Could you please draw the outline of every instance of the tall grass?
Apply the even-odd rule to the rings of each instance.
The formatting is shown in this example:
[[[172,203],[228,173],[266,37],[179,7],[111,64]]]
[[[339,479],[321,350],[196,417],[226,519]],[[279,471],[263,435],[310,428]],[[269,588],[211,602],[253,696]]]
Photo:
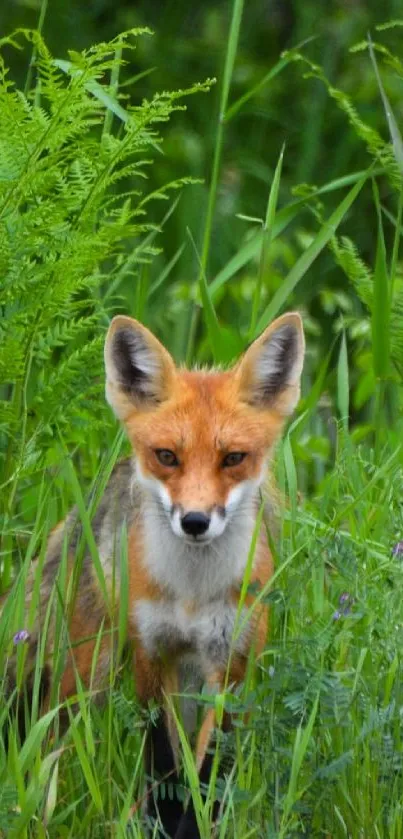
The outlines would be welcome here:
[[[148,300],[177,320],[177,332],[172,336],[164,323],[162,336],[177,355],[226,363],[281,310],[297,303],[296,288],[309,289],[310,271],[326,248],[362,302],[359,318],[346,309],[337,339],[325,358],[314,358],[309,345],[316,342],[311,318],[307,314],[308,356],[300,413],[285,435],[276,460],[277,478],[285,497],[278,537],[268,534],[275,558],[275,577],[257,596],[271,604],[271,628],[265,652],[258,660],[252,653],[244,686],[212,697],[198,696],[201,709],[214,705],[218,718],[228,708],[236,719],[233,733],[218,736],[216,761],[206,799],[201,795],[194,760],[179,717],[177,721],[185,778],[192,795],[203,839],[211,836],[211,807],[216,792],[220,797],[219,838],[314,836],[401,838],[403,834],[400,652],[402,645],[401,587],[403,570],[401,499],[403,478],[401,444],[401,294],[400,243],[402,200],[396,147],[369,131],[346,96],[329,84],[318,66],[308,65],[351,121],[345,131],[355,131],[367,142],[371,155],[366,169],[345,173],[318,187],[304,187],[286,204],[281,187],[287,146],[267,187],[267,208],[243,214],[248,234],[211,280],[209,256],[227,122],[242,108],[245,97],[229,102],[244,4],[234,0],[220,85],[220,104],[206,216],[200,220],[200,231],[182,231],[183,241],[156,276],[149,262],[158,242],[158,231],[135,218],[135,231],[128,220],[126,198],[136,196],[131,171],[125,171],[122,186],[110,181],[114,158],[125,139],[125,119],[145,119],[143,145],[159,158],[159,142],[152,124],[155,117],[168,118],[177,96],[156,98],[152,109],[119,99],[121,40],[92,54],[54,63],[42,40],[38,40],[50,92],[61,104],[79,88],[86,127],[78,175],[80,205],[63,216],[63,248],[77,229],[87,240],[88,283],[77,283],[63,300],[62,325],[32,329],[28,283],[21,311],[5,296],[2,330],[13,338],[3,358],[3,369],[24,346],[23,364],[2,386],[2,458],[3,544],[0,564],[5,587],[15,572],[17,581],[0,617],[0,673],[5,674],[9,658],[16,653],[19,684],[23,684],[26,647],[17,632],[30,631],[38,607],[40,576],[49,531],[74,502],[83,526],[73,589],[84,550],[90,551],[102,587],[102,573],[90,521],[115,462],[126,447],[102,406],[101,381],[84,415],[79,410],[89,373],[101,376],[101,342],[109,316],[118,309],[141,316],[157,329],[160,321]],[[32,674],[34,699],[30,707],[20,699],[27,735],[21,744],[16,726],[5,725],[14,697],[0,684],[0,833],[11,837],[144,836],[142,756],[145,729],[156,709],[139,710],[127,662],[113,662],[104,703],[77,681],[77,694],[67,706],[67,732],[59,731],[57,679],[48,713],[39,716],[40,671],[44,661],[47,624],[55,614],[54,673],[61,674],[70,643],[66,627],[66,604],[61,599],[66,556],[49,602]],[[2,215],[3,254],[21,231],[27,209],[36,214],[41,203],[29,187],[35,177],[48,178],[60,168],[59,147],[53,164],[48,148],[45,167],[40,154],[21,172],[11,150],[1,173],[5,211],[19,194],[12,213]],[[25,118],[33,120],[42,149],[55,113],[47,108],[42,84],[37,83],[27,101],[10,91],[3,76],[3,101],[17,109],[16,135],[24,147]],[[377,242],[372,265],[363,261],[353,241],[345,236],[363,190],[371,193]],[[189,319],[182,324],[181,294],[171,274],[189,241],[196,258]],[[45,382],[56,387],[68,406],[71,383],[80,382],[71,423],[49,417],[37,396]],[[41,241],[34,223],[28,225],[29,265],[34,282],[49,257],[52,230]],[[69,318],[83,309],[87,331],[78,344],[82,379],[64,379],[64,361],[78,349]],[[292,239],[291,224],[300,232],[300,248],[275,289],[269,275],[276,257]],[[25,579],[34,556],[38,557],[38,571],[27,625],[23,624]],[[3,295],[19,277],[22,248],[7,249],[10,284],[3,284]],[[46,273],[48,305],[56,306],[61,274]],[[83,78],[79,71],[102,53],[103,78]],[[119,652],[124,650],[128,604],[123,602],[116,628]],[[306,56],[293,52],[282,58],[263,83]],[[66,174],[58,170],[48,195],[58,208]],[[233,755],[225,778],[217,777],[220,751]],[[108,247],[94,255],[95,235],[105,224]],[[79,220],[96,193],[88,228],[81,229]],[[91,165],[106,153],[105,168],[90,178]],[[363,401],[352,402],[351,380],[359,369],[357,390]],[[392,208],[385,206],[382,184],[390,183]],[[161,227],[168,223],[176,201],[161,213]],[[304,236],[307,210],[316,225]],[[310,490],[308,498],[298,496],[298,481]],[[121,212],[103,217],[101,210],[118,206]],[[249,271],[252,278],[248,295],[241,292]],[[96,641],[94,668],[102,637],[102,626]],[[147,193],[140,200],[141,212],[149,206]],[[39,432],[43,450],[33,456]],[[92,357],[84,357],[89,333]],[[359,423],[355,419],[364,404],[366,413]],[[246,574],[240,602],[248,590]],[[386,243],[392,230],[391,256]],[[121,559],[124,578],[128,556]],[[88,505],[85,487],[93,488]],[[134,233],[140,240],[133,252]]]

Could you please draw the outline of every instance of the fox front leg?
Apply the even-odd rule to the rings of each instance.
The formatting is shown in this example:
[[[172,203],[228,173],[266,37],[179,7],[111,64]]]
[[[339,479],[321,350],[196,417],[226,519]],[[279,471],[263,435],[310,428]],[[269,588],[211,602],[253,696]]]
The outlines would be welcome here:
[[[177,741],[175,724],[169,709],[168,698],[177,690],[176,685],[177,679],[175,670],[164,666],[159,661],[151,660],[140,645],[134,653],[134,669],[137,693],[140,702],[146,706],[150,700],[156,700],[160,705],[156,721],[149,724],[146,740],[144,757],[146,777],[146,793],[147,797],[146,816],[152,827],[158,822],[165,836],[174,837],[183,812],[183,805],[177,796],[175,788],[179,783],[177,760]],[[167,785],[173,785],[175,793],[171,797],[167,794]],[[165,785],[165,795],[161,795],[161,784]]]

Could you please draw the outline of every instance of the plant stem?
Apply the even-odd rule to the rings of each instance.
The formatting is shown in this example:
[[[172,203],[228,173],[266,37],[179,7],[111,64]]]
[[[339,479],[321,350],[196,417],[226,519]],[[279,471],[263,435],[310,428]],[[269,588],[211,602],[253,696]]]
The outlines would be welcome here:
[[[34,46],[32,52],[30,62],[28,68],[26,81],[24,90],[24,94],[27,95],[30,89],[32,80],[32,75],[33,67],[35,63],[37,51],[36,46]],[[46,15],[48,3],[48,0],[42,0],[37,28],[37,33],[41,35]]]
[[[207,269],[216,201],[224,135],[224,124],[230,87],[238,42],[243,9],[243,0],[234,0],[233,5],[231,22],[227,46],[221,94],[211,179],[201,255],[201,262],[198,279],[199,286],[203,275],[207,277]],[[200,315],[200,309],[197,305],[193,307],[191,319],[186,357],[186,362],[190,363],[193,355],[198,323]]]

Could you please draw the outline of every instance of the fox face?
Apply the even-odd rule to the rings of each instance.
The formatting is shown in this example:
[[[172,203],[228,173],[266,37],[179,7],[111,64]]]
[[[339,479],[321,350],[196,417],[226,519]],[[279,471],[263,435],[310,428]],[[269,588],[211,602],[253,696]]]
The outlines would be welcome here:
[[[240,513],[254,515],[256,494],[265,476],[268,457],[286,418],[293,410],[298,400],[304,352],[304,341],[301,317],[294,312],[278,319],[251,345],[237,364],[228,371],[194,371],[177,368],[171,356],[146,327],[130,318],[119,316],[112,321],[105,344],[106,396],[117,415],[123,422],[136,453],[137,477],[178,539],[195,546],[208,544],[222,535],[234,517]]]

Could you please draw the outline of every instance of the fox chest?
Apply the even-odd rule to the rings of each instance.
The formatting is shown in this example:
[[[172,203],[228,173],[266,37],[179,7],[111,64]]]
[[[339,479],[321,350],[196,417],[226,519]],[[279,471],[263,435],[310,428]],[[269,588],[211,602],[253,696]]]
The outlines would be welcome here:
[[[136,634],[150,657],[161,656],[170,656],[177,657],[189,653],[196,654],[203,669],[213,666],[225,666],[232,651],[246,652],[249,630],[243,626],[245,616],[241,613],[237,619],[237,607],[231,603],[220,600],[196,609],[189,609],[178,601],[142,599],[136,604],[133,615],[136,627]]]

